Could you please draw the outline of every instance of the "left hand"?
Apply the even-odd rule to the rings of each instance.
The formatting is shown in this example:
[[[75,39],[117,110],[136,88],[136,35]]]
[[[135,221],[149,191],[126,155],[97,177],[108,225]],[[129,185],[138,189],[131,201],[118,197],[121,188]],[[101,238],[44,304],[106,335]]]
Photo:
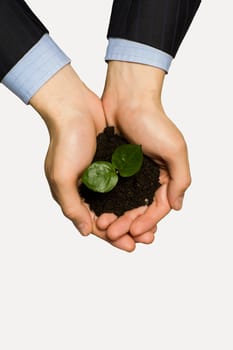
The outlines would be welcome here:
[[[160,183],[163,185],[156,191],[153,203],[142,214],[137,207],[118,218],[112,214],[103,214],[97,221],[98,226],[103,229],[107,229],[107,234],[112,240],[120,237],[128,232],[134,237],[135,242],[150,243],[153,241],[158,222],[169,213],[172,208],[177,210],[181,209],[184,193],[190,184],[191,180],[187,151],[187,147],[183,136],[171,120],[166,115],[163,109],[161,101],[161,93],[163,81],[165,73],[159,69],[143,65],[123,62],[119,62],[111,61],[109,65],[105,88],[102,99],[104,109],[108,125],[114,125],[119,132],[123,134],[129,142],[143,145],[143,152],[161,165],[161,170]]]

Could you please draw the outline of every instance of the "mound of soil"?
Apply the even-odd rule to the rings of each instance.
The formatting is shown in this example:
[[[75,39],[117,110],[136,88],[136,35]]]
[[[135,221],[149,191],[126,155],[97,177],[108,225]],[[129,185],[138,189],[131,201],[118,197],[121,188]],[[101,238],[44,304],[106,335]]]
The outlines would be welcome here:
[[[139,207],[144,205],[148,205],[152,203],[155,191],[160,187],[159,178],[160,174],[160,170],[158,165],[148,157],[144,155],[143,158],[143,164],[139,172],[131,177],[125,178],[119,176],[119,180],[115,188],[111,191],[107,193],[99,193],[91,191],[83,184],[80,185],[79,192],[82,198],[90,205],[90,209],[99,217],[102,213],[113,213],[120,217],[125,211]],[[111,162],[111,158],[114,151],[118,146],[129,143],[121,136],[114,133],[114,127],[106,127],[103,133],[102,133],[97,136],[97,149],[93,161],[106,161]]]

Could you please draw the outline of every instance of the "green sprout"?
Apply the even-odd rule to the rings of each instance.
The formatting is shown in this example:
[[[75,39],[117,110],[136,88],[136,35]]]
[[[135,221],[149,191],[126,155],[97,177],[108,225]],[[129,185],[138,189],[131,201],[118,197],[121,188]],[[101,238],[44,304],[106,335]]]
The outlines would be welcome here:
[[[119,178],[118,174],[123,177],[129,177],[135,175],[141,168],[143,161],[143,156],[142,149],[141,145],[124,144],[116,148],[116,149],[112,155],[111,163],[106,161],[97,161],[91,164],[84,172],[82,176],[82,182],[91,190],[96,192],[105,193],[110,191],[117,185]]]

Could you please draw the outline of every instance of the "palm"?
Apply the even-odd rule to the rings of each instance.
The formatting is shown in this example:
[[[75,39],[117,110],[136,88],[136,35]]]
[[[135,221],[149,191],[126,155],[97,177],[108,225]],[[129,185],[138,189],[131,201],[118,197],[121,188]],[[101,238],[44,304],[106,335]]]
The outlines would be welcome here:
[[[105,99],[103,96],[103,103],[106,115],[108,125],[114,125],[118,131],[124,135],[128,141],[137,144],[141,144],[143,147],[143,152],[161,165],[160,183],[162,185],[155,194],[153,202],[146,210],[142,212],[141,208],[137,208],[117,219],[108,217],[105,213],[99,220],[101,227],[107,227],[107,234],[113,239],[115,239],[128,231],[138,242],[150,243],[153,239],[152,233],[156,232],[157,223],[170,212],[170,207],[167,196],[167,190],[170,179],[169,173],[166,166],[166,162],[162,156],[161,147],[164,143],[163,132],[161,125],[158,132],[157,111],[146,113],[142,111],[135,112],[127,115],[127,111],[122,111],[119,109],[114,115],[108,112],[109,103],[105,103]],[[112,224],[108,228],[107,225],[102,225],[103,222]],[[166,146],[165,144],[163,152],[166,153]],[[114,221],[111,223],[111,218]]]

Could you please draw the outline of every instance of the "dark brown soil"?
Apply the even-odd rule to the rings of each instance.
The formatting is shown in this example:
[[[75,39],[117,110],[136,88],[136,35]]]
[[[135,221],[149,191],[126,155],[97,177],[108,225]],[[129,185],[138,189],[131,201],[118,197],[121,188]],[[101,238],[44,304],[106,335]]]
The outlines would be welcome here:
[[[152,203],[155,191],[160,187],[159,179],[160,171],[158,165],[148,157],[144,155],[143,165],[138,173],[128,178],[124,178],[119,176],[119,180],[115,188],[111,191],[107,193],[99,193],[91,191],[82,183],[79,189],[80,195],[95,213],[98,216],[103,213],[114,213],[118,216],[121,216],[125,211]],[[111,162],[111,157],[114,151],[119,145],[128,143],[123,137],[114,133],[114,127],[107,127],[104,132],[98,135],[97,140],[97,150],[93,161],[107,161]]]

